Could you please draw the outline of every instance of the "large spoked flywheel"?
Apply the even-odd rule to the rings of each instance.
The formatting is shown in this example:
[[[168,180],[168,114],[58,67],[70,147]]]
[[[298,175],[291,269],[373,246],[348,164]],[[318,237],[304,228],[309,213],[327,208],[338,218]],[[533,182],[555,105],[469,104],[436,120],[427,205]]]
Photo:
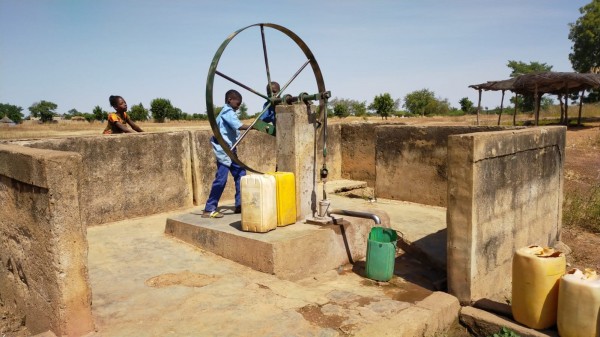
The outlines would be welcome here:
[[[240,166],[252,172],[262,173],[250,167],[241,161],[233,151],[242,142],[248,130],[243,130],[237,141],[231,147],[223,138],[215,121],[218,115],[215,111],[215,75],[235,85],[234,88],[241,88],[264,99],[267,103],[261,112],[253,119],[252,126],[258,129],[257,125],[264,124],[260,120],[261,115],[265,113],[269,107],[283,102],[283,104],[299,100],[319,100],[319,106],[318,115],[326,119],[326,102],[329,94],[326,90],[320,68],[313,54],[305,43],[292,31],[279,25],[268,23],[258,23],[238,30],[230,35],[220,46],[214,56],[209,69],[206,85],[206,111],[215,138],[230,158]],[[222,72],[218,70],[219,63],[228,46],[233,39],[239,36],[243,32],[247,34],[259,34],[262,42],[262,52],[264,60],[264,70],[266,75],[260,87],[247,85],[236,79],[234,75]],[[267,43],[265,36],[269,29],[282,33],[289,37],[302,52],[306,59],[303,64],[289,64],[288,68],[292,70],[297,69],[285,84],[281,84],[280,92],[276,94],[262,93],[264,87],[273,81],[269,61]],[[317,85],[318,93],[313,95],[302,94],[295,97],[284,93],[309,64],[310,65]],[[279,48],[275,44],[270,48]],[[218,92],[218,97],[225,93]]]

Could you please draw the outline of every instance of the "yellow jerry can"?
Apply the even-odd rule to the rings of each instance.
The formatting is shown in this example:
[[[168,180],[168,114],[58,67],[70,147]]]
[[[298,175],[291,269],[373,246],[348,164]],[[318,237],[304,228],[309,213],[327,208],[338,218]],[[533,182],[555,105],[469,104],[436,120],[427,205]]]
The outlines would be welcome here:
[[[277,226],[287,226],[296,222],[296,200],[295,177],[293,172],[269,172],[266,174],[274,176],[276,183],[276,198],[277,220]]]
[[[557,323],[558,327],[558,331],[561,337],[596,337],[600,336],[600,277],[593,269],[587,269],[583,272],[577,269],[573,269],[561,278],[559,288],[558,311]]]
[[[534,245],[518,249],[513,257],[512,272],[512,313],[515,320],[520,323],[535,329],[543,329],[548,328],[556,324],[558,300],[559,279],[564,275],[566,268],[566,260],[564,254],[551,248],[544,248]]]
[[[264,175],[252,174],[241,177],[241,195],[242,211],[241,220],[242,230],[252,232],[267,232],[277,227],[276,193],[275,178],[270,175]]]

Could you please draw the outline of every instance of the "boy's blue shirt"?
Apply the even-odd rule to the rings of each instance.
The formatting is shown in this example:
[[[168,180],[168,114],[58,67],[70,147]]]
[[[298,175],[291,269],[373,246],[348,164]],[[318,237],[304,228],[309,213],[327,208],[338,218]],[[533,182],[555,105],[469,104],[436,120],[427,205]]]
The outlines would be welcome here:
[[[239,137],[240,133],[239,129],[243,124],[239,119],[236,112],[227,103],[217,117],[216,121],[220,134],[227,144],[231,147]],[[217,161],[229,167],[232,162],[221,146],[219,145],[214,138],[211,138],[211,143],[213,147],[213,151],[216,157]]]
[[[260,118],[260,120],[265,121],[263,122],[275,124],[275,110],[273,105],[270,105],[268,109]],[[263,108],[264,110],[269,102],[265,102],[263,106]]]

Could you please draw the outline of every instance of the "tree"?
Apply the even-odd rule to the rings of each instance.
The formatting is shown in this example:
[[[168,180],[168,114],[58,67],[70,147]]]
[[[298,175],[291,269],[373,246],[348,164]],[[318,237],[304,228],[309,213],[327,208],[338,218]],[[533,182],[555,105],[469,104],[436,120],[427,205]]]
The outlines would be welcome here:
[[[99,105],[95,106],[92,112],[94,119],[100,121],[108,119],[108,114],[105,112],[103,110]],[[87,117],[86,118],[87,120]]]
[[[473,109],[474,103],[467,98],[468,97],[463,97],[459,102],[462,111],[466,113],[469,113],[473,111]]]
[[[367,110],[366,103],[365,101],[361,102],[356,101],[351,104],[351,110],[354,115],[355,116],[359,117],[364,116],[367,114]]]
[[[150,104],[151,106],[150,110],[155,121],[160,123],[164,123],[166,118],[170,118],[173,114],[173,107],[170,100],[162,98],[157,98],[152,100]]]
[[[139,103],[138,105],[135,105],[131,107],[129,115],[132,120],[137,121],[144,121],[148,120],[149,114],[148,110],[144,108],[143,104]]]
[[[242,103],[239,108],[238,112],[239,118],[240,120],[244,120],[249,118],[248,112],[248,108],[246,104],[244,103]]]
[[[28,108],[31,113],[34,117],[39,117],[42,122],[47,122],[52,120],[53,116],[56,112],[53,110],[57,109],[57,104],[47,101],[43,100],[33,104]]]
[[[350,115],[349,109],[347,104],[339,103],[338,103],[334,105],[333,114],[339,118],[344,118]]]
[[[436,100],[434,92],[427,89],[421,89],[410,93],[405,96],[404,101],[403,107],[407,109],[411,114],[417,114],[423,116],[430,114],[430,111],[427,110],[427,106],[431,104]]]
[[[575,23],[569,23],[570,29],[568,38],[573,42],[572,51],[568,56],[574,70],[581,73],[593,72],[600,73],[600,0],[592,0],[590,3],[578,9],[582,15]],[[587,101],[600,101],[600,93],[596,91],[587,96]]]
[[[375,96],[373,102],[369,105],[369,109],[374,111],[382,117],[382,119],[386,118],[394,111],[394,107],[395,101],[391,97],[389,93],[385,93],[381,95]]]
[[[9,104],[0,103],[0,118],[7,117],[16,123],[21,123],[22,120],[24,116],[21,112],[23,110],[22,107],[17,106]]]
[[[532,62],[528,64],[520,61],[509,60],[507,66],[512,69],[510,77],[515,77],[526,74],[534,73],[547,72],[552,70],[553,66],[547,65],[546,63]],[[525,95],[521,103],[515,102],[514,98],[515,97],[511,98],[511,103],[515,104],[519,107],[520,111],[534,111],[535,101],[533,95]]]

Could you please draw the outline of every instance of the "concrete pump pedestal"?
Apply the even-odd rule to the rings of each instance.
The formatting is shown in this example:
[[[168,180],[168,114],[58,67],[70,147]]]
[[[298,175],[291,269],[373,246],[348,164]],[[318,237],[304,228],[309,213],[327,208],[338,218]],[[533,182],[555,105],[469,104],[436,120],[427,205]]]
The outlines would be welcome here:
[[[335,269],[352,261],[357,261],[365,258],[367,241],[370,230],[375,225],[372,220],[349,217],[342,219],[344,234],[339,225],[328,225],[322,226],[299,223],[274,230],[267,233],[259,233],[245,232],[241,230],[241,215],[230,213],[219,219],[207,219],[195,214],[189,213],[167,219],[165,233],[200,248],[259,271],[275,275],[282,279],[296,280],[320,273]],[[389,218],[385,212],[374,211],[380,218],[383,224],[389,225]]]

